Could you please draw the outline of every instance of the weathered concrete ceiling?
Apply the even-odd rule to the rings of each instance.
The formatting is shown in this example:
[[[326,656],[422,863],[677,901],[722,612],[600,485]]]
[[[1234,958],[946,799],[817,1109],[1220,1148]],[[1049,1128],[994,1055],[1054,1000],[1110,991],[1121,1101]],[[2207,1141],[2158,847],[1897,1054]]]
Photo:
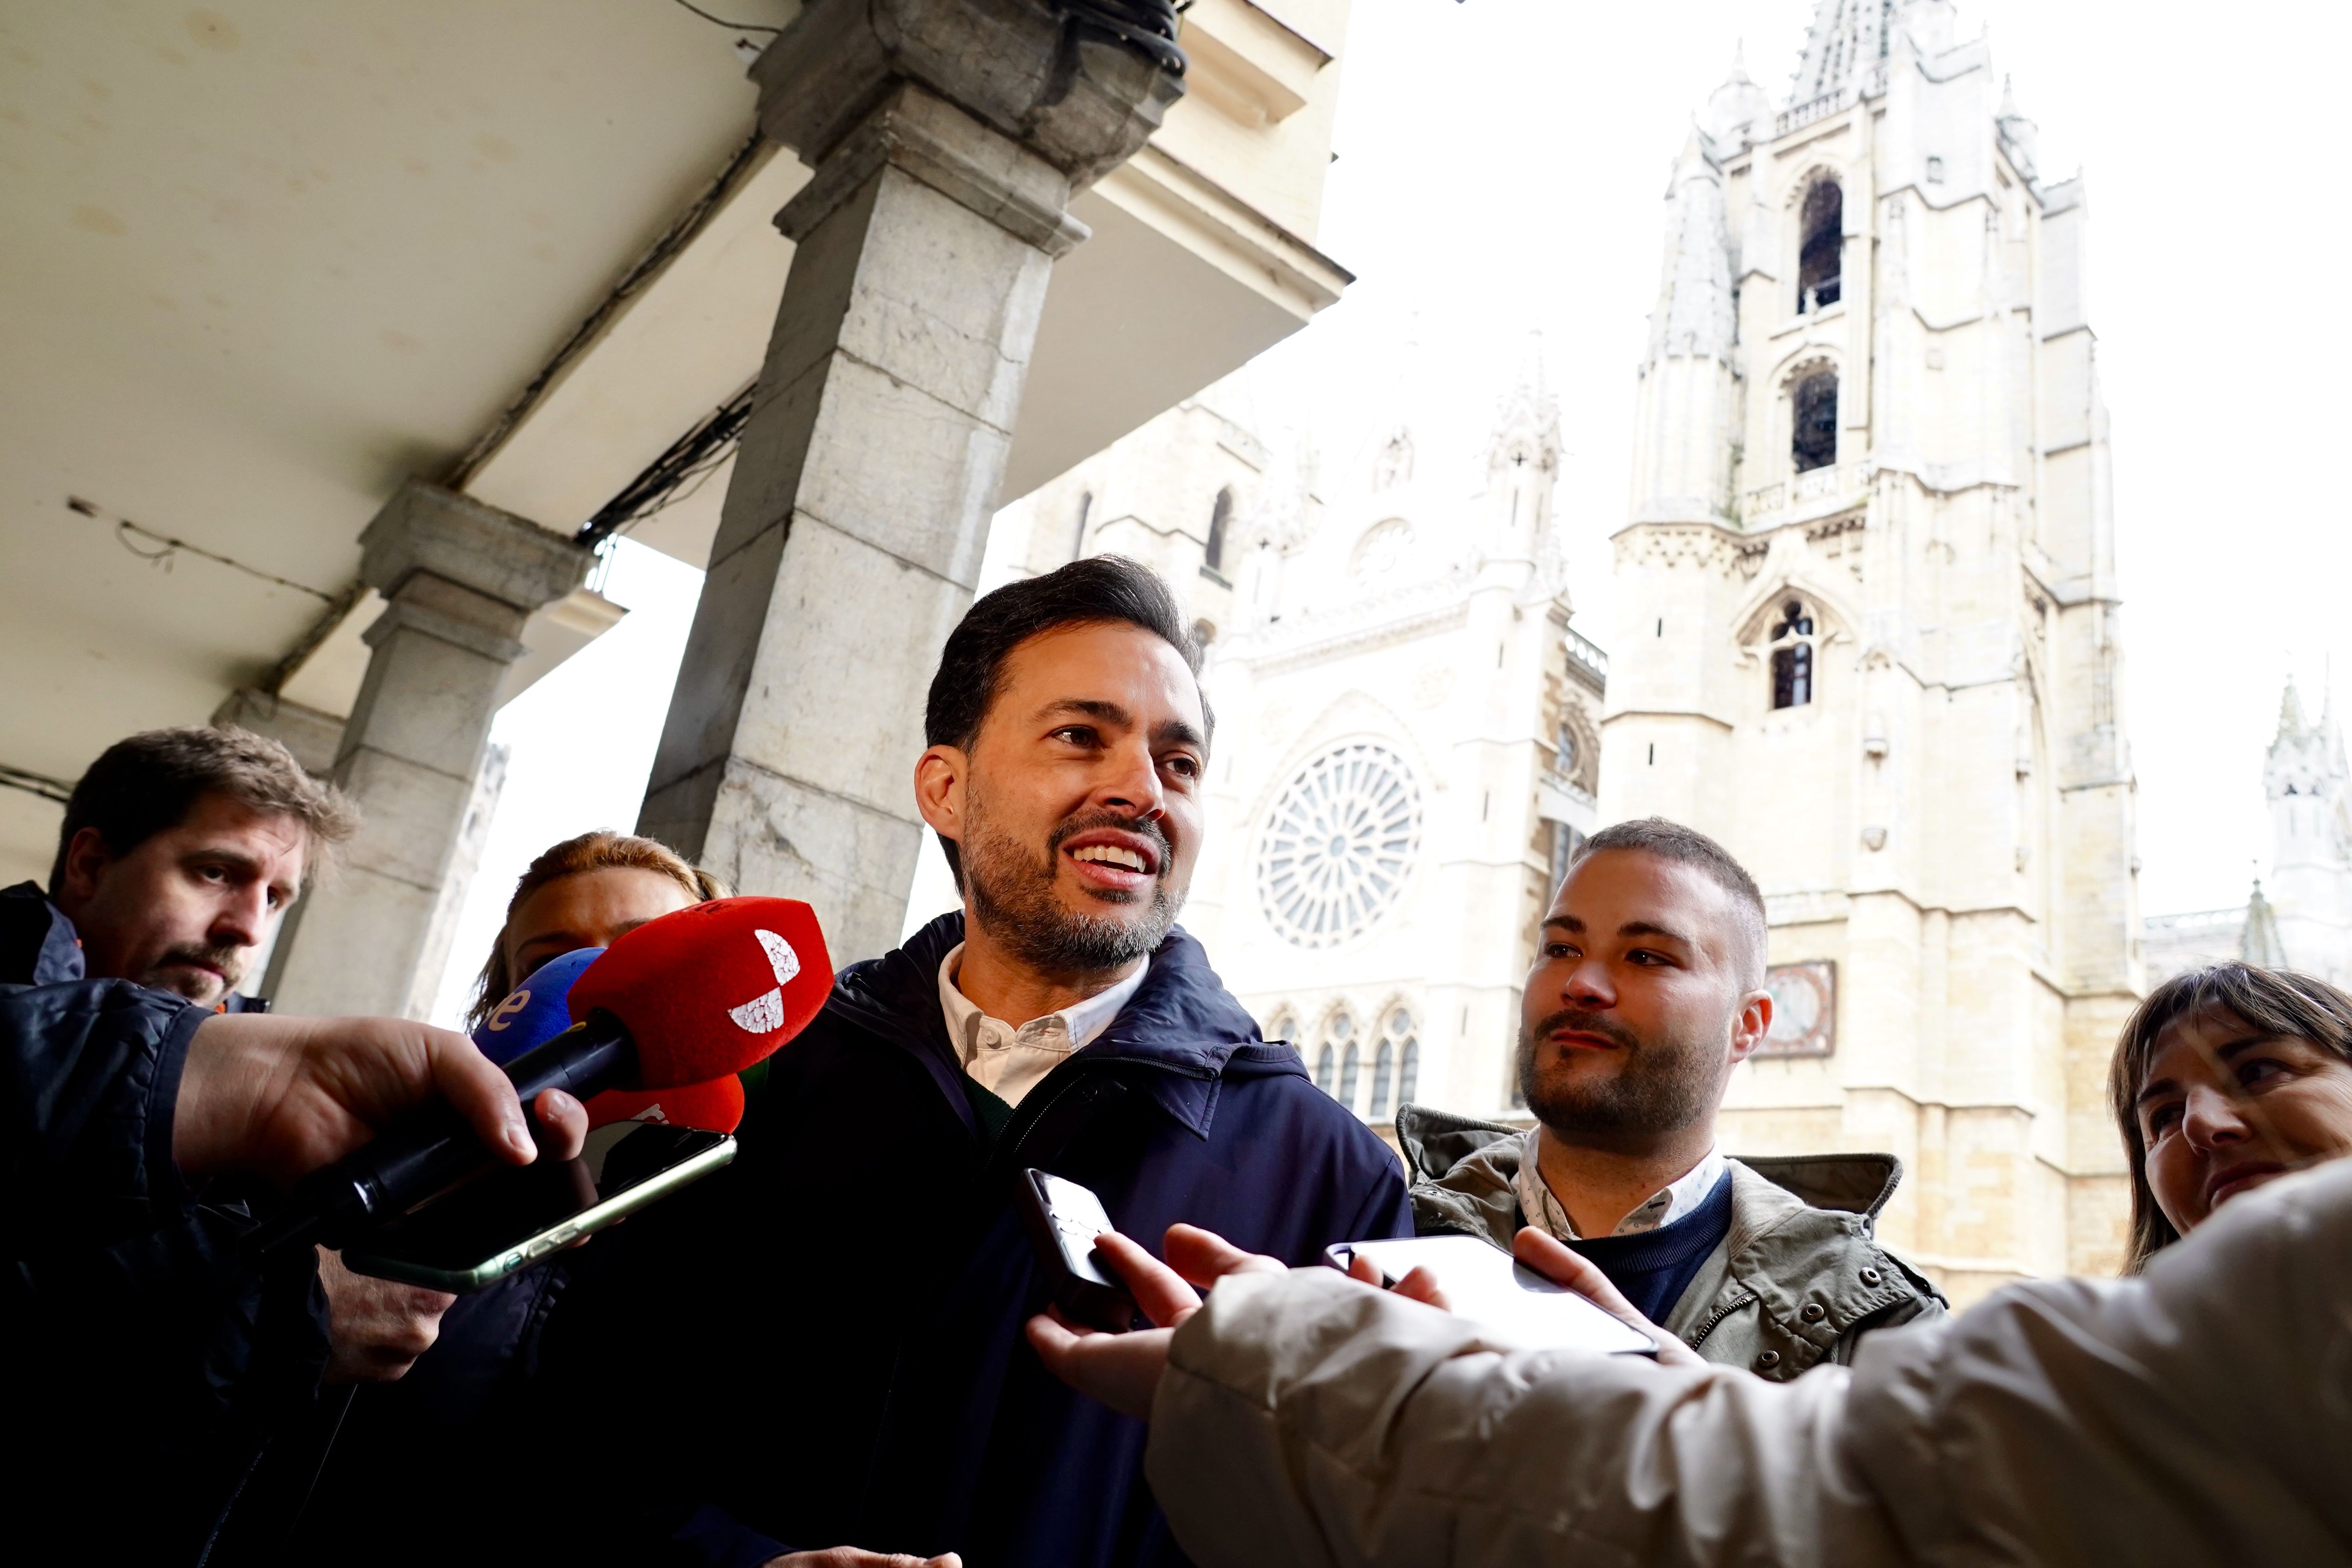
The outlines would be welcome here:
[[[406,474],[445,477],[743,144],[755,104],[737,37],[665,0],[373,0],[368,5],[219,0],[208,7],[120,0],[0,11],[0,766],[69,780],[107,743],[141,726],[196,721],[293,653],[356,574],[358,531]],[[1144,154],[1079,202],[1097,236],[1058,267],[1008,473],[1007,496],[1031,489],[1302,325],[1348,279],[1309,246],[1328,149],[1346,0],[1201,0],[1188,23],[1196,88]],[[807,176],[790,154],[768,154],[662,273],[618,311],[468,480],[482,499],[568,531],[756,370],[792,249],[767,220]],[[45,870],[56,807],[0,788],[0,878]],[[341,712],[362,664],[362,608],[310,660],[299,700]],[[727,475],[639,531],[648,543],[700,564]],[[798,0],[730,0],[722,16],[783,24]]]

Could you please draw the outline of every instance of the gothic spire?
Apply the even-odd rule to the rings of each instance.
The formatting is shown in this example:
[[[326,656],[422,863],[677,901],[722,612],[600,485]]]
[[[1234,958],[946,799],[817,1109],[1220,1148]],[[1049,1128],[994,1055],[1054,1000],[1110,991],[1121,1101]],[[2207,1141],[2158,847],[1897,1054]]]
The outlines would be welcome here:
[[[2273,908],[2263,894],[2260,879],[2255,879],[2253,885],[2240,941],[2240,955],[2242,962],[2263,968],[2276,969],[2286,967],[2288,961],[2278,930]]]
[[[2277,741],[2302,735],[2307,725],[2294,678],[2290,676],[2286,684],[2282,701]]]
[[[1549,387],[1540,331],[1530,331],[1523,346],[1518,371],[1512,386],[1503,398],[1489,449],[1490,470],[1533,461],[1541,471],[1549,472],[1557,468],[1561,443],[1557,398]]]
[[[1675,356],[1727,359],[1735,331],[1729,243],[1722,175],[1708,154],[1704,132],[1694,125],[1675,168],[1670,191],[1666,248],[1661,296],[1652,318],[1651,360]]]
[[[1790,104],[1793,107],[1843,91],[1886,57],[1890,47],[1896,0],[1817,0],[1816,11],[1792,85]]]

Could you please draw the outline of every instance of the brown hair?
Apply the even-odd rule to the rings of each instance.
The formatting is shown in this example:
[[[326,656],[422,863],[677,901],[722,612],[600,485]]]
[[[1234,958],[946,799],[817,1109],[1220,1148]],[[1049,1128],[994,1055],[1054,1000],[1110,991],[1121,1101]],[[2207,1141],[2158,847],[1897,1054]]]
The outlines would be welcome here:
[[[1636,851],[1697,868],[1730,895],[1739,921],[1746,961],[1742,966],[1742,983],[1751,987],[1761,985],[1767,963],[1766,909],[1759,889],[1745,868],[1717,842],[1696,830],[1659,816],[1620,822],[1599,831],[1579,847],[1570,865],[1577,864],[1597,853],[1616,850]]]
[[[290,816],[300,822],[307,838],[306,874],[324,864],[334,847],[352,837],[361,823],[356,806],[336,788],[311,777],[282,743],[241,728],[187,726],[146,731],[120,741],[102,752],[76,783],[67,805],[49,883],[53,895],[62,889],[71,843],[83,828],[96,829],[112,857],[127,856],[152,837],[179,826],[204,795],[225,795],[260,815]]]
[[[468,1030],[478,1028],[522,977],[511,974],[504,945],[507,928],[520,905],[541,888],[565,877],[601,869],[629,868],[655,871],[672,879],[698,902],[728,896],[728,889],[719,879],[693,865],[656,839],[597,829],[559,843],[543,851],[523,872],[509,900],[503,922],[477,983],[475,995],[465,1019]]]
[[[2124,1273],[2139,1274],[2157,1253],[2179,1239],[2179,1234],[2158,1207],[2146,1175],[2146,1146],[2141,1137],[2137,1101],[2163,1031],[2182,1019],[2207,1014],[2227,1014],[2261,1032],[2305,1040],[2352,1061],[2352,995],[2314,977],[2294,972],[2269,970],[2241,963],[2226,963],[2182,973],[2155,987],[2125,1025],[2112,1058],[2108,1079],[2110,1102],[2126,1152],[2132,1189],[2132,1213]]]

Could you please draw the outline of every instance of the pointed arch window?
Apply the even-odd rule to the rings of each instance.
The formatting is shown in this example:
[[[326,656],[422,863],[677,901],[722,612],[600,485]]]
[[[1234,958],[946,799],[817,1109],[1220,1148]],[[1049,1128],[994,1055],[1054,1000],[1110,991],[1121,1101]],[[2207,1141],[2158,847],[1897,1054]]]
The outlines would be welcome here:
[[[1842,294],[1843,212],[1842,188],[1835,180],[1825,178],[1815,183],[1806,194],[1801,216],[1801,244],[1798,270],[1798,310],[1801,314],[1838,302]]]
[[[1771,706],[1776,710],[1811,703],[1814,692],[1814,620],[1801,600],[1791,598],[1782,604],[1770,637]]]
[[[1356,1102],[1360,1073],[1360,1042],[1355,1038],[1355,1026],[1349,1015],[1343,1011],[1333,1016],[1326,1026],[1325,1053],[1337,1051],[1339,1057],[1339,1078],[1331,1091],[1337,1100],[1352,1110]]]
[[[1234,503],[1233,491],[1229,487],[1220,489],[1215,499],[1204,550],[1204,563],[1211,571],[1222,573],[1226,539]]]
[[[1317,1088],[1328,1095],[1333,1089],[1334,1047],[1328,1041],[1319,1047],[1314,1075],[1314,1081]]]
[[[1794,470],[1801,473],[1833,464],[1837,459],[1838,379],[1834,370],[1824,368],[1809,374],[1791,392],[1791,454]]]
[[[1402,1005],[1391,1007],[1381,1021],[1367,1114],[1369,1119],[1376,1121],[1391,1118],[1395,1109],[1410,1101],[1417,1090],[1420,1050],[1412,1013]]]

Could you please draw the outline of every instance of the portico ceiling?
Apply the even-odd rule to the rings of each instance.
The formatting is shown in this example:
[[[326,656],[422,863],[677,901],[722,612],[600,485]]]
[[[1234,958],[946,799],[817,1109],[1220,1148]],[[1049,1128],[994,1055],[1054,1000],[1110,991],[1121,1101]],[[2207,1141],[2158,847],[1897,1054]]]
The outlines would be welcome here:
[[[293,654],[357,574],[357,533],[404,476],[446,479],[633,265],[712,184],[750,135],[755,100],[738,37],[666,0],[222,0],[196,9],[159,0],[37,0],[0,10],[0,766],[68,781],[113,739],[147,725],[196,722]],[[1203,63],[1249,88],[1253,47],[1299,83],[1261,140],[1289,136],[1287,210],[1216,160],[1248,120],[1219,119],[1214,135],[1167,136],[1076,209],[1098,233],[1056,270],[1009,481],[1024,491],[1248,358],[1333,299],[1347,278],[1266,211],[1310,230],[1337,71],[1315,85],[1328,54],[1257,7],[1217,0],[1203,9],[1239,41]],[[676,262],[607,326],[468,479],[474,494],[566,532],[756,370],[791,248],[765,220],[806,174],[790,153],[767,153]],[[56,806],[16,789],[0,789],[0,878],[45,868]],[[687,509],[644,537],[699,565],[709,521]],[[350,686],[362,611],[338,632],[318,669]],[[797,0],[730,0],[719,15],[777,26],[797,14]],[[1297,0],[1310,17],[1345,20],[1334,0]]]

